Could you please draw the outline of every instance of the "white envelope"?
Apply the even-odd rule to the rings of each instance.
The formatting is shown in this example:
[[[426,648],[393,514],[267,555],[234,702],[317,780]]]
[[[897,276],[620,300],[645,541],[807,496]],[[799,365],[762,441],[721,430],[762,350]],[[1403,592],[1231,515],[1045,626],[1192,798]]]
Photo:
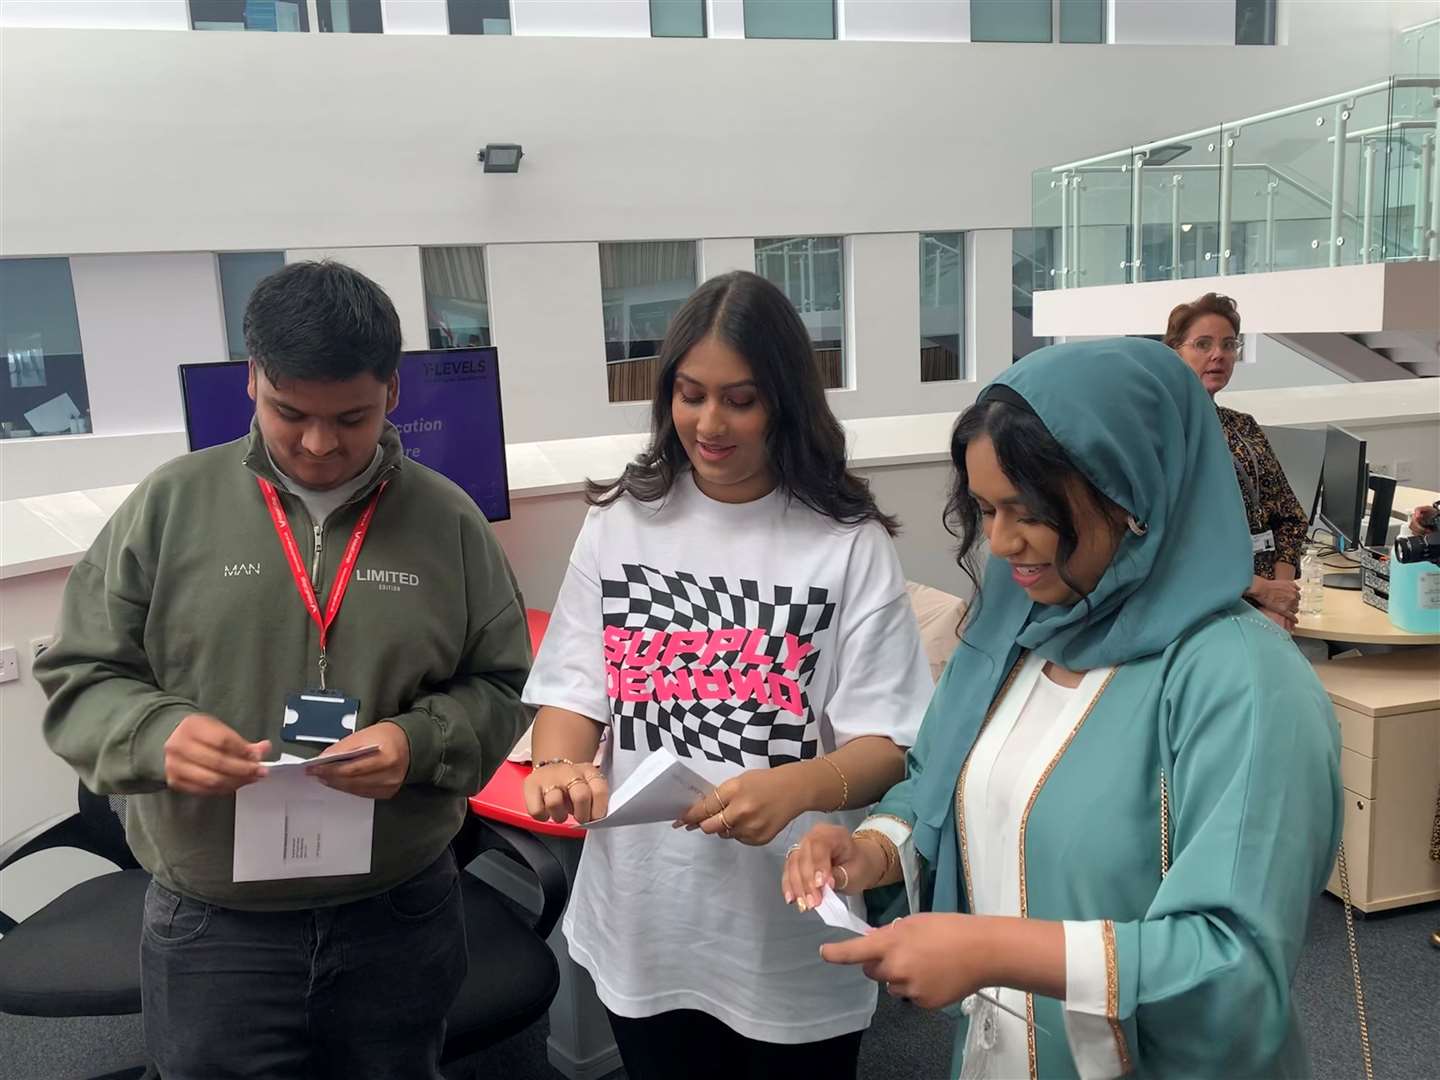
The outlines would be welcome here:
[[[373,835],[374,800],[327,788],[318,778],[298,769],[274,769],[263,779],[240,789],[236,794],[233,876],[235,882],[362,874],[370,873]],[[281,760],[287,765],[296,760],[287,757]]]
[[[606,828],[648,823],[673,822],[701,798],[727,779],[744,771],[741,767],[733,764],[694,760],[683,762],[664,748],[651,753],[611,796],[607,816],[585,824],[587,828]]]

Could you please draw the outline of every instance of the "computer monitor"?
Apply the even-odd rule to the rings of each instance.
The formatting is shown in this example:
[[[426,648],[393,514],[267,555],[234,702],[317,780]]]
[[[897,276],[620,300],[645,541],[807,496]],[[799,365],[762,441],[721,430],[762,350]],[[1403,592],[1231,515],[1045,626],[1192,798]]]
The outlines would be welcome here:
[[[1319,496],[1325,452],[1326,434],[1324,430],[1278,426],[1266,426],[1262,430],[1293,492],[1305,512],[1307,521],[1314,519]]]
[[[1361,539],[1361,525],[1365,510],[1368,488],[1368,471],[1366,461],[1366,442],[1341,428],[1329,424],[1326,429],[1325,451],[1322,478],[1319,520],[1335,537],[1337,547],[1359,547]],[[1359,570],[1353,572],[1326,574],[1324,583],[1327,587],[1359,590],[1361,586]]]
[[[399,403],[389,418],[399,431],[407,456],[440,472],[467,492],[491,522],[509,519],[510,508],[497,349],[482,348],[404,352],[400,365]],[[183,364],[178,367],[189,449],[195,451],[242,438],[249,432],[255,409],[247,394],[248,362],[237,361],[206,364]]]

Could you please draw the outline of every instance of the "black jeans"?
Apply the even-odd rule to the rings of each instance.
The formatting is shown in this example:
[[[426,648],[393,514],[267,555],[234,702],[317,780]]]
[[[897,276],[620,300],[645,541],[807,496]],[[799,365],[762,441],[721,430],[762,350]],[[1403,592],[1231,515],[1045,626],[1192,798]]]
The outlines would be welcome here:
[[[449,852],[412,879],[376,897],[334,907],[278,912],[237,911],[199,902],[152,882],[146,897],[141,951],[143,1019],[148,1052],[165,1080],[227,1080],[231,1078],[438,1079],[445,1018],[468,969],[459,871]]]
[[[640,1019],[622,1017],[606,1010],[628,1080],[763,1080],[799,1080],[808,1076],[821,1080],[855,1080],[863,1030],[817,1042],[797,1044],[777,1044],[746,1038],[713,1016],[694,1010],[675,1010]]]

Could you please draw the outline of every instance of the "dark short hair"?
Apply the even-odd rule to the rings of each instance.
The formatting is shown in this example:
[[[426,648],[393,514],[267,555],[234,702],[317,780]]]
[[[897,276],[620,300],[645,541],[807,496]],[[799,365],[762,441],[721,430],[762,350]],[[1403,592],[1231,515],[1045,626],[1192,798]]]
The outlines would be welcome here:
[[[246,307],[243,324],[247,353],[274,386],[286,381],[344,381],[366,373],[387,382],[398,368],[402,346],[400,320],[391,300],[375,282],[350,266],[330,261],[308,261],[292,263],[258,282]]]
[[[973,621],[980,607],[982,570],[978,552],[983,533],[979,502],[970,490],[966,454],[970,442],[982,437],[989,438],[1002,471],[1014,487],[1031,517],[1056,531],[1058,537],[1055,566],[1061,580],[1088,603],[1085,593],[1068,574],[1068,563],[1079,546],[1079,536],[1071,501],[1076,494],[1089,499],[1095,508],[1106,509],[1111,503],[1078,467],[1042,421],[1029,407],[996,397],[984,397],[961,414],[952,433],[950,453],[954,471],[943,520],[947,530],[960,541],[955,560],[975,588],[975,598],[967,615],[967,622]]]
[[[1163,343],[1173,349],[1179,349],[1194,322],[1207,315],[1219,315],[1231,323],[1235,336],[1241,333],[1239,310],[1232,298],[1210,291],[1189,304],[1180,304],[1171,310]]]
[[[808,331],[785,293],[766,279],[748,271],[735,271],[708,280],[692,294],[671,321],[659,355],[660,372],[652,402],[651,443],[636,460],[628,464],[617,483],[589,482],[588,499],[594,505],[608,505],[626,493],[644,502],[661,501],[690,463],[673,424],[672,405],[677,368],[693,347],[712,335],[739,354],[750,365],[767,418],[766,439],[769,465],[780,487],[802,504],[844,525],[875,520],[893,536],[899,529],[898,520],[880,511],[867,482],[848,469],[844,430],[829,407]]]

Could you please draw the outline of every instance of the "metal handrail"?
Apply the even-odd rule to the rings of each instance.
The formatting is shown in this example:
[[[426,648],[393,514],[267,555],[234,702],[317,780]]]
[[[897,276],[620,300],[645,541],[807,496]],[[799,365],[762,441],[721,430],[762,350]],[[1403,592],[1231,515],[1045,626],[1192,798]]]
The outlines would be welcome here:
[[[1354,98],[1391,89],[1414,88],[1440,89],[1440,77],[1426,76],[1396,76],[1384,81],[1327,97],[1233,121],[1228,121],[1184,134],[1173,136],[1052,167],[1050,171],[1056,173],[1072,171],[1083,166],[1101,163],[1124,154],[1128,159],[1187,140],[1209,135],[1218,135],[1223,131],[1237,130],[1255,124],[1283,118],[1317,108],[1347,103]]]
[[[1313,239],[1312,248],[1327,247],[1329,266],[1340,266],[1347,221],[1361,227],[1361,262],[1370,262],[1376,140],[1400,131],[1436,128],[1435,137],[1423,139],[1413,249],[1440,260],[1440,163],[1435,162],[1440,142],[1440,116],[1433,121],[1391,115],[1387,124],[1352,132],[1347,129],[1359,97],[1409,88],[1440,90],[1440,76],[1393,76],[1385,81],[1192,132],[1052,167],[1052,188],[1059,188],[1060,231],[1057,276],[1061,289],[1076,283],[1082,271],[1080,254],[1083,174],[1106,172],[1130,173],[1130,254],[1120,265],[1133,283],[1142,280],[1144,190],[1141,177],[1146,170],[1170,176],[1173,244],[1179,250],[1181,173],[1192,171],[1219,169],[1217,274],[1229,274],[1234,170],[1262,168],[1269,176],[1266,186],[1266,262],[1272,264],[1275,235],[1275,191],[1282,182],[1329,209],[1329,235],[1327,240]],[[1272,164],[1240,165],[1234,161],[1236,142],[1247,127],[1328,107],[1333,108],[1329,194],[1322,194]],[[1211,138],[1209,153],[1219,152],[1219,164],[1170,165],[1166,162],[1146,163],[1151,154],[1203,137]],[[1360,175],[1363,188],[1358,214],[1346,210],[1347,144],[1352,141],[1362,146],[1363,163]],[[1172,276],[1179,276],[1178,264],[1171,263]]]

